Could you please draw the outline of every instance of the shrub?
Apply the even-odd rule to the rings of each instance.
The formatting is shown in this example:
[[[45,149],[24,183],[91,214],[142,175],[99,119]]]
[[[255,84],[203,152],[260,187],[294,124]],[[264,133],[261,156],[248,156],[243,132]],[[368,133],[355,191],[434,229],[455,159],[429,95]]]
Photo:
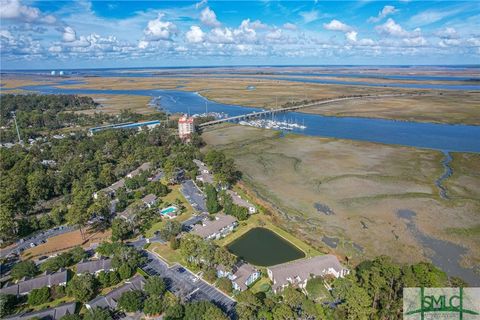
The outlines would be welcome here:
[[[34,306],[42,304],[48,302],[50,299],[50,289],[47,287],[42,287],[44,288],[34,289],[29,293],[28,298],[28,304],[32,306]]]

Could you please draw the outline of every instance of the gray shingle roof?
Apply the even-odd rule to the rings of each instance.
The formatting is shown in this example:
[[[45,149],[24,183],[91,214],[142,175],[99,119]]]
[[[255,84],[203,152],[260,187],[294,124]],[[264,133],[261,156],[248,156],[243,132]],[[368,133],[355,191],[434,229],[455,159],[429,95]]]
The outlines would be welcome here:
[[[149,194],[147,195],[141,199],[145,204],[148,204],[153,202],[157,200],[157,196],[153,194]]]
[[[28,279],[1,289],[0,288],[0,293],[14,294],[19,295],[28,293],[34,289],[42,288],[46,286],[50,287],[54,285],[58,285],[67,282],[67,278],[68,274],[66,270],[62,269],[55,273],[51,274],[45,273],[39,277]]]
[[[104,296],[98,296],[86,304],[92,309],[98,307],[115,309],[117,305],[118,300],[124,292],[136,290],[142,290],[145,282],[145,278],[141,275],[137,275],[131,279],[123,285],[111,291]]]
[[[112,260],[110,259],[98,259],[100,260],[87,261],[78,263],[77,266],[77,274],[84,273],[95,273],[99,271],[107,271],[111,269],[112,269],[111,264]]]
[[[247,263],[244,263],[238,267],[233,275],[236,277],[233,281],[234,282],[240,287],[242,291],[247,289],[246,281],[250,276],[251,275],[257,271],[253,266]]]
[[[216,219],[211,221],[206,219],[201,225],[195,225],[193,228],[192,233],[196,234],[204,238],[208,237],[212,235],[221,231],[222,229],[231,225],[237,221],[235,217],[229,215],[217,214]]]
[[[27,313],[22,313],[4,318],[2,319],[9,320],[25,320],[35,318],[41,319],[56,320],[60,320],[64,316],[68,314],[74,314],[76,307],[76,302],[72,302],[70,303],[66,303],[53,308]]]
[[[134,177],[140,174],[141,172],[150,170],[151,166],[151,163],[147,162],[141,165],[136,169],[129,173],[128,176]]]
[[[302,259],[289,262],[269,267],[268,270],[271,271],[273,278],[275,281],[273,288],[275,290],[289,283],[289,279],[293,280],[298,278],[301,281],[308,280],[312,275],[317,276],[323,276],[329,272],[327,271],[331,268],[340,273],[344,268],[340,263],[336,256],[327,254],[306,259]]]

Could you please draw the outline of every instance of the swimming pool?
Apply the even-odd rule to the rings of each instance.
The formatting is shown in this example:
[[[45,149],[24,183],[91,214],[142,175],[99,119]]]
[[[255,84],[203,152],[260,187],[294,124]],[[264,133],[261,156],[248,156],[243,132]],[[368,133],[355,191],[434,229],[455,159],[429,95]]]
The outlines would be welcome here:
[[[160,211],[160,214],[165,215],[176,212],[177,210],[178,209],[174,206],[170,206],[170,207],[165,208]]]

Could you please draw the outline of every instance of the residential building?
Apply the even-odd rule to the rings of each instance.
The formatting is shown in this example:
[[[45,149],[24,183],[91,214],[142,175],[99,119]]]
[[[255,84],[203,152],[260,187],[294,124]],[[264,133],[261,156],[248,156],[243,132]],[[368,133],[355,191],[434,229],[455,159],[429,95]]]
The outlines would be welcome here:
[[[151,163],[147,162],[141,165],[136,169],[129,173],[128,173],[126,177],[128,178],[132,178],[136,176],[137,176],[143,172],[150,170],[152,167]]]
[[[85,305],[89,310],[94,309],[97,307],[105,308],[116,309],[118,301],[122,294],[125,292],[137,290],[143,290],[145,282],[145,278],[141,275],[137,275],[128,281],[123,285],[111,291],[104,296],[98,296],[92,300],[85,304]]]
[[[97,259],[99,260],[83,261],[77,264],[76,269],[77,275],[83,274],[84,273],[97,274],[103,271],[107,272],[108,271],[113,271],[112,264],[112,260],[110,259]]]
[[[146,207],[151,208],[157,203],[157,196],[153,194],[149,194],[147,195],[141,199],[143,203]]]
[[[59,305],[54,308],[46,309],[38,311],[26,313],[25,312],[3,318],[1,319],[8,320],[25,320],[30,319],[55,320],[59,320],[63,317],[67,315],[71,315],[75,313],[76,307],[77,302],[72,302]]]
[[[247,263],[243,263],[233,267],[233,270],[227,270],[222,266],[217,266],[217,277],[227,277],[232,283],[232,287],[235,289],[233,290],[242,291],[249,289],[247,288],[261,277],[261,272],[259,271],[253,266]]]
[[[330,255],[323,255],[310,258],[302,259],[289,262],[273,266],[267,268],[267,272],[270,279],[273,283],[272,289],[275,292],[281,291],[285,287],[291,284],[304,289],[308,280],[313,277],[331,275],[337,278],[349,274],[349,270],[341,265],[336,256],[328,254]]]
[[[195,131],[194,119],[195,118],[184,115],[185,116],[180,117],[178,121],[178,129],[179,137],[183,140],[188,140],[192,137],[191,136]]]
[[[235,192],[231,190],[227,190],[227,193],[231,196],[233,203],[239,206],[247,208],[249,213],[252,214],[256,213],[256,207],[252,204],[243,198]]]
[[[57,285],[65,286],[67,282],[68,275],[67,270],[63,269],[55,273],[51,273],[45,272],[40,276],[33,278],[20,281],[15,284],[9,284],[7,283],[4,287],[0,289],[0,293],[10,294],[18,297],[22,295],[26,295],[34,289],[37,289],[45,287],[51,287]]]
[[[205,239],[219,239],[223,237],[232,232],[237,225],[237,221],[234,217],[229,215],[217,214],[214,220],[205,220],[200,224],[194,225],[191,232]]]
[[[199,171],[199,175],[195,178],[199,181],[201,181],[204,183],[214,184],[214,180],[213,176],[210,172],[207,166],[201,161],[196,159],[192,161],[197,165]]]
[[[120,188],[125,187],[125,181],[124,179],[120,179],[120,180],[114,183],[110,186],[105,188],[98,191],[93,194],[94,199],[97,199],[99,194],[102,193],[106,194],[108,197],[112,198],[116,196],[116,193]]]

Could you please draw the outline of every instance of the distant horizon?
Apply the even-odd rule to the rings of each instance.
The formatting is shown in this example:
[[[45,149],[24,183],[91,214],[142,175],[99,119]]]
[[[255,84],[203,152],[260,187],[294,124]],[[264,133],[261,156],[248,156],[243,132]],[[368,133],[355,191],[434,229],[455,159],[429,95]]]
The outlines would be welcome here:
[[[266,1],[218,1],[214,0],[156,1],[101,1],[97,0],[65,1],[4,0],[2,4],[0,34],[1,54],[0,67],[4,70],[26,70],[114,68],[132,68],[158,66],[250,66],[345,65],[349,66],[386,65],[471,65],[480,62],[480,17],[480,6],[474,1]]]
[[[11,71],[56,71],[85,70],[107,70],[130,69],[161,69],[206,68],[217,68],[228,67],[232,68],[249,67],[260,67],[258,68],[267,67],[453,67],[476,68],[480,68],[480,63],[478,64],[305,64],[307,65],[299,64],[261,64],[257,65],[253,64],[245,64],[231,65],[227,64],[223,65],[191,65],[163,66],[133,66],[111,67],[93,67],[89,68],[85,67],[73,68],[40,68],[10,69],[1,68],[0,73]]]

